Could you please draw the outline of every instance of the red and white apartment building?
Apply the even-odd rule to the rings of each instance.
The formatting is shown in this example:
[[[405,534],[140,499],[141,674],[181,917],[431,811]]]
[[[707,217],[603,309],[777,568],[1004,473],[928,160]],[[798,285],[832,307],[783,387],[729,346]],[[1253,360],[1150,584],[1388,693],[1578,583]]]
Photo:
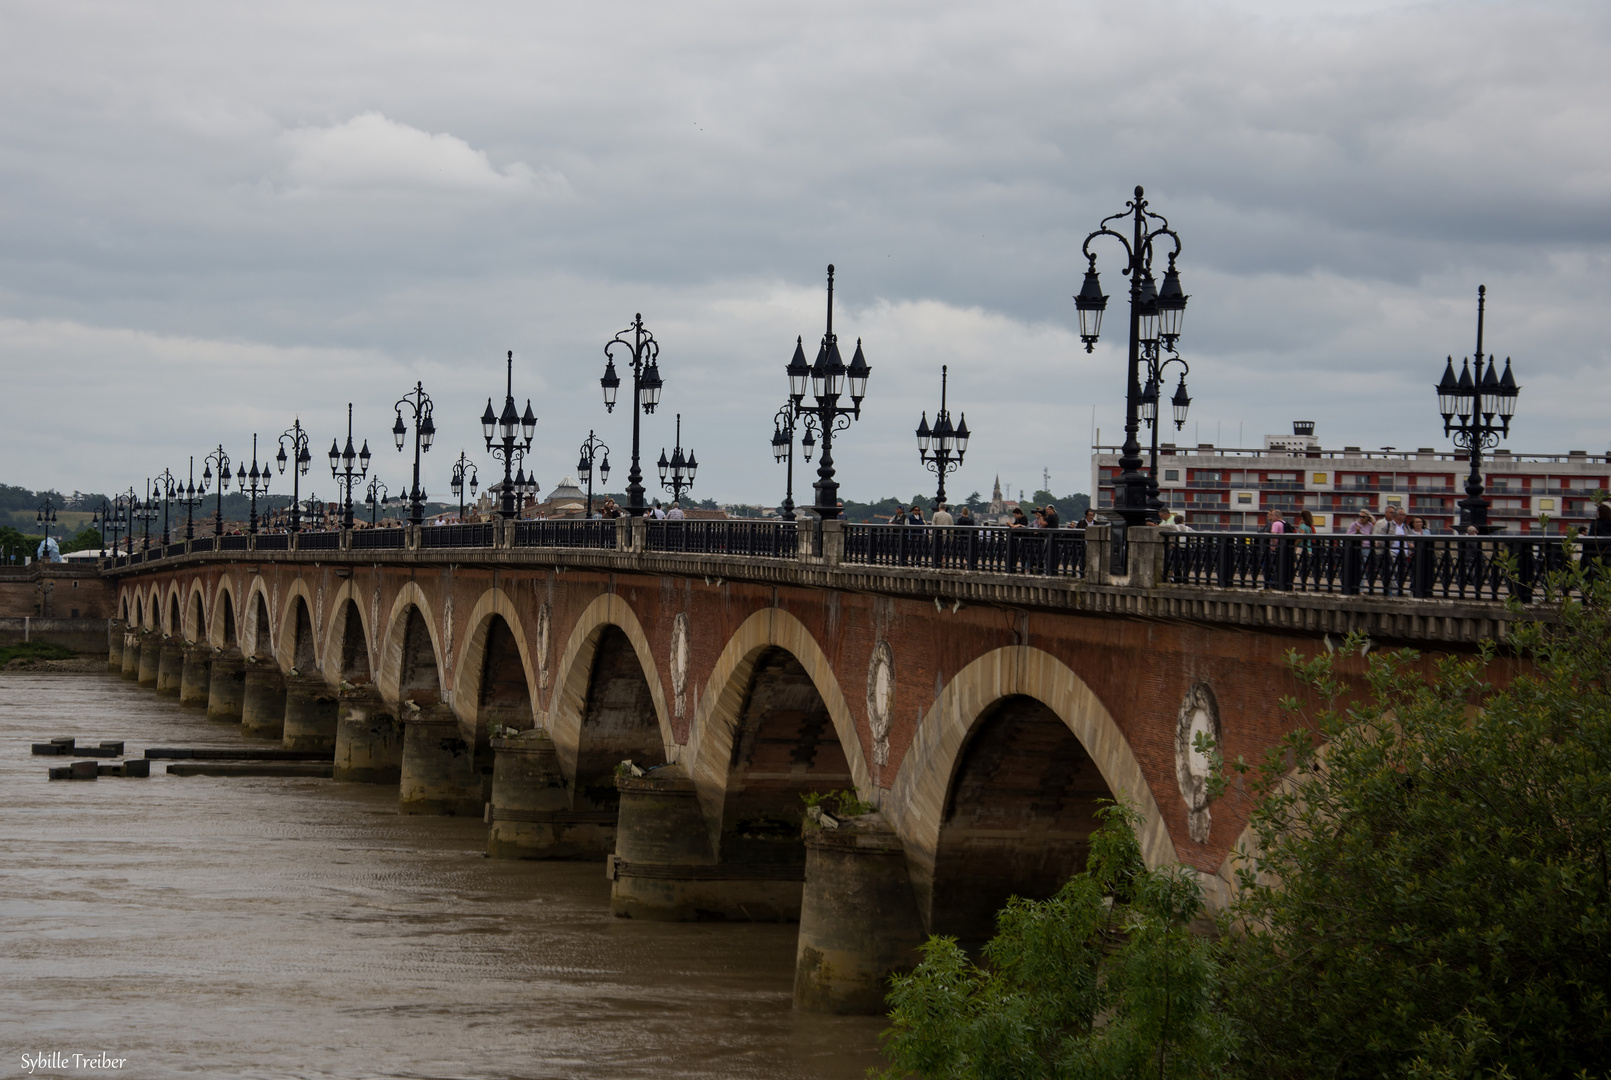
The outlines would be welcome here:
[[[1289,520],[1302,508],[1312,511],[1318,531],[1345,531],[1362,507],[1379,516],[1390,503],[1426,519],[1430,529],[1450,532],[1456,524],[1469,466],[1465,453],[1424,448],[1408,451],[1391,448],[1369,451],[1357,447],[1323,450],[1310,421],[1297,421],[1292,435],[1265,435],[1261,449],[1230,449],[1201,444],[1194,448],[1159,444],[1159,495],[1170,509],[1183,512],[1192,529],[1251,531],[1261,527],[1271,509],[1280,508]],[[1491,524],[1511,533],[1538,532],[1544,515],[1548,532],[1560,532],[1566,525],[1586,526],[1596,510],[1589,497],[1597,490],[1611,490],[1611,453],[1517,454],[1504,450],[1490,451],[1482,466]],[[1099,509],[1111,509],[1121,447],[1097,446],[1092,456],[1093,483]]]

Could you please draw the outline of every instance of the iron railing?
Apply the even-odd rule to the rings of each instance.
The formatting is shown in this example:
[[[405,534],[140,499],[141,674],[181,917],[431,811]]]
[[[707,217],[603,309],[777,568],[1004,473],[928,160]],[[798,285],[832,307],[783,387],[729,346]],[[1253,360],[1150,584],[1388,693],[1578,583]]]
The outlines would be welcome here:
[[[341,545],[341,532],[337,530],[300,532],[297,545],[299,550],[339,550]]]
[[[610,550],[616,549],[616,519],[558,519],[520,521],[516,523],[513,545],[517,547],[575,547]]]
[[[917,567],[926,569],[1035,574],[1053,576],[1079,576],[1084,573],[1086,545],[1083,533],[1074,530],[983,527],[944,527],[908,525],[845,524],[843,562],[868,565]]]
[[[1164,533],[1164,579],[1170,583],[1222,587],[1442,599],[1501,601],[1513,596],[1528,603],[1543,589],[1548,573],[1562,569],[1577,553],[1569,553],[1558,536],[1394,536],[1219,533]]]
[[[469,523],[422,527],[420,531],[420,547],[425,548],[490,548],[495,546],[496,528],[495,523]]]
[[[285,551],[290,549],[290,537],[288,533],[274,533],[270,534],[258,533],[255,539],[254,548],[261,551]]]
[[[214,550],[214,537],[210,537],[197,538],[191,542],[191,553],[209,552]]]
[[[651,551],[794,559],[799,554],[795,523],[731,520],[651,520],[647,522],[647,547]]]
[[[240,551],[247,550],[249,537],[243,534],[227,534],[217,538],[217,549],[221,551],[236,550]]]
[[[404,548],[406,544],[406,533],[404,528],[397,527],[393,528],[375,528],[353,531],[351,548],[363,550]]]
[[[166,545],[163,550],[162,557],[171,557],[185,554],[185,541],[176,541]]]

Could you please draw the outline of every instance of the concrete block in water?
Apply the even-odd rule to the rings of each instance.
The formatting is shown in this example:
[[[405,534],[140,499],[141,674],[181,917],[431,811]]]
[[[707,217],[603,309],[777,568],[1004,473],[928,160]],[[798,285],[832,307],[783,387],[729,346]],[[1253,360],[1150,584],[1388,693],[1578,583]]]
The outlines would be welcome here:
[[[334,779],[345,782],[395,784],[400,782],[404,742],[404,727],[373,685],[349,685],[339,690],[334,758]]]
[[[208,706],[210,695],[210,668],[213,650],[205,644],[189,645],[184,650],[179,692],[180,705],[204,708]]]
[[[229,649],[213,654],[209,666],[207,705],[207,715],[209,719],[237,722],[241,721],[245,692],[245,660],[238,649]]]
[[[330,778],[332,769],[331,763],[324,762],[180,762],[166,766],[167,773],[176,776],[265,777],[289,777]]]
[[[615,851],[616,811],[573,810],[573,799],[558,761],[555,744],[546,732],[534,729],[515,736],[491,739],[495,759],[491,797],[487,810],[489,856],[496,858],[525,859],[566,859],[603,858]]]
[[[181,638],[176,636],[165,639],[160,648],[157,678],[155,688],[161,695],[178,697],[180,693],[185,651],[185,644]]]
[[[253,659],[245,664],[245,682],[242,709],[242,731],[246,736],[279,740],[283,737],[286,691],[284,675],[272,659]]]
[[[405,729],[400,779],[399,808],[401,813],[458,816],[482,816],[481,778],[474,766],[473,749],[450,706],[437,704],[414,711],[406,709],[403,719]]]
[[[69,767],[69,775],[71,779],[78,780],[82,779],[95,780],[99,774],[99,767],[97,761],[74,761]]]
[[[34,743],[32,747],[32,754],[43,756],[65,756],[72,753],[73,746],[63,746],[52,743]]]
[[[147,778],[150,774],[150,762],[143,759],[130,759],[122,762],[122,776],[132,778]]]
[[[917,950],[925,939],[902,842],[880,814],[875,813],[839,821],[839,827],[828,831],[809,822],[804,826],[806,864],[797,949],[794,1001],[796,1008],[810,1012],[871,1015],[884,1013],[888,976],[911,968],[921,959]]]
[[[338,691],[318,675],[291,674],[286,677],[285,705],[281,744],[287,749],[333,753],[336,739]]]

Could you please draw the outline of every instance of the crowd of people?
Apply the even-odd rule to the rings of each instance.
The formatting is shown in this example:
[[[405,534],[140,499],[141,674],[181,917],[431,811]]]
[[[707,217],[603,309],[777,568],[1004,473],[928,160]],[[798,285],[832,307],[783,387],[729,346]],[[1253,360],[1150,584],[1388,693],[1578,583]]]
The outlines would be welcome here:
[[[959,505],[953,515],[949,503],[938,502],[931,517],[925,521],[922,504],[915,499],[911,503],[898,505],[887,524],[930,525],[946,527],[953,526],[971,526],[996,523],[977,521],[966,504]],[[1032,506],[1027,514],[1021,505],[1013,507],[1006,525],[1011,528],[1059,528],[1063,527],[1057,506],[1049,502],[1043,506]],[[1088,508],[1082,518],[1070,523],[1068,527],[1082,531],[1089,525],[1097,522],[1096,510]]]

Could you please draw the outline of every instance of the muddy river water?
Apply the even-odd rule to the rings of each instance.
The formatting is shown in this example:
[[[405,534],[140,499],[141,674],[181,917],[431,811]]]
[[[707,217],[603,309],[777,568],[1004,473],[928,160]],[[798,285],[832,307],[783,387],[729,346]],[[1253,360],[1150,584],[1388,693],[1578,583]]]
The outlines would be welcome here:
[[[798,1015],[790,1007],[796,927],[747,924],[656,924],[611,918],[602,865],[488,860],[481,821],[398,816],[395,789],[309,779],[168,777],[156,762],[150,780],[47,781],[47,766],[71,760],[29,756],[29,744],[68,734],[87,744],[121,738],[134,758],[150,745],[231,746],[245,743],[238,731],[111,675],[0,675],[0,1077],[30,1075],[24,1058],[46,1060],[31,1075],[158,1077],[640,1077],[851,1078],[875,1063],[879,1019]],[[104,1053],[119,1069],[74,1068],[73,1056]]]

